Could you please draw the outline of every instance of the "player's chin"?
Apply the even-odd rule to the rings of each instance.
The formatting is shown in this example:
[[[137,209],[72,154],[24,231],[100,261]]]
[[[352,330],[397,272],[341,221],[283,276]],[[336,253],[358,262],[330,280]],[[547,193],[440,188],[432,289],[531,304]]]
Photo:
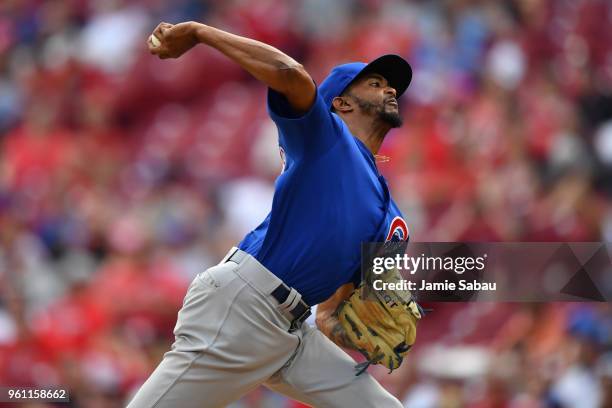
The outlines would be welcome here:
[[[397,128],[401,127],[403,123],[403,119],[400,114],[397,108],[391,110],[386,108],[381,112],[380,117],[382,120],[393,128]]]

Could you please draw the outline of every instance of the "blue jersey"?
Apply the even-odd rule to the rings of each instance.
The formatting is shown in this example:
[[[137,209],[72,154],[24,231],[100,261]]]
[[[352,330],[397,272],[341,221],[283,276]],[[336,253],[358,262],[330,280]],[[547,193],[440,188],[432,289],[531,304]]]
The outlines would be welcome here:
[[[268,112],[278,128],[280,148],[284,163],[283,171],[275,183],[275,191],[271,211],[263,222],[243,239],[238,248],[249,253],[279,278],[302,294],[304,301],[312,306],[327,299],[344,283],[360,281],[361,243],[390,240],[408,240],[408,229],[399,210],[391,198],[386,181],[378,172],[373,155],[361,141],[353,136],[343,121],[328,109],[318,92],[314,104],[307,113],[296,118],[285,97],[271,89],[268,94]]]

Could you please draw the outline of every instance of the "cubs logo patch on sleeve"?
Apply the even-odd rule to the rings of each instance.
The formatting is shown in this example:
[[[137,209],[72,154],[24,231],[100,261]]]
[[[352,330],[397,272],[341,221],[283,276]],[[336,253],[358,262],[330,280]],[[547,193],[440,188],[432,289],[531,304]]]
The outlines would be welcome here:
[[[391,222],[387,236],[385,240],[387,242],[394,242],[407,241],[409,236],[409,232],[408,227],[404,219],[400,216],[396,216]]]

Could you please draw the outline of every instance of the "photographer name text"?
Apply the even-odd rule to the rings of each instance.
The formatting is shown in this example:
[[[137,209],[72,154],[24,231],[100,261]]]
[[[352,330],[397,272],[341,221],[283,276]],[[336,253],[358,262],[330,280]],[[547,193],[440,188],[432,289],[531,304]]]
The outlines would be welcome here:
[[[431,282],[421,281],[419,285],[413,281],[403,279],[396,282],[386,282],[382,280],[373,280],[373,288],[376,290],[408,290],[413,291],[417,290],[426,291],[452,291],[456,290],[465,291],[496,291],[496,282],[480,282],[476,280],[460,280],[456,282],[446,280],[443,282]]]

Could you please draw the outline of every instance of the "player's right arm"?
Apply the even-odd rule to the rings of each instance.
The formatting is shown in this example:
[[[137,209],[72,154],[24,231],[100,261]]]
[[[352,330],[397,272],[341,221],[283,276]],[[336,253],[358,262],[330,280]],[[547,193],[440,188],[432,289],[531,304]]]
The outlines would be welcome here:
[[[342,326],[339,320],[336,312],[340,304],[351,295],[355,288],[354,283],[348,283],[337,289],[337,290],[332,296],[325,301],[317,305],[316,318],[315,322],[319,330],[337,345],[347,348],[352,348],[352,345],[348,339]]]
[[[215,48],[234,61],[260,81],[272,89],[285,96],[292,108],[298,113],[307,112],[314,103],[316,94],[316,85],[303,66],[290,57],[279,50],[267,44],[251,39],[232,34],[197,22],[186,22],[175,25],[161,22],[153,33],[162,43],[156,47],[149,38],[148,45],[151,53],[163,59],[168,58],[177,58],[196,45],[201,43]]]

